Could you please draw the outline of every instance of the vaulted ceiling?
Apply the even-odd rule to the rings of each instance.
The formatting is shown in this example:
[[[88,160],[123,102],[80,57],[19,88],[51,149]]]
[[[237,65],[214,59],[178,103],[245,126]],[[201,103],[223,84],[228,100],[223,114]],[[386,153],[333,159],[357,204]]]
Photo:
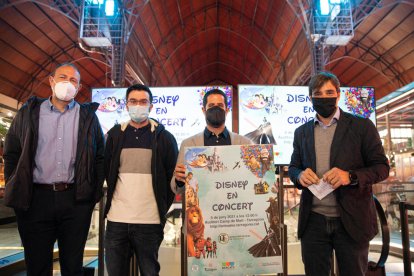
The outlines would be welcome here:
[[[140,79],[149,86],[181,86],[219,84],[233,85],[236,89],[238,84],[306,85],[311,71],[311,59],[310,48],[306,38],[304,17],[310,5],[307,0],[155,0],[143,1],[123,1],[129,3],[131,31],[126,51],[126,86]],[[83,88],[78,95],[78,101],[90,100],[90,88],[111,86],[111,69],[109,52],[105,50],[89,49],[79,44],[79,37],[81,1],[53,0],[33,1],[5,0],[0,2],[0,93],[24,102],[31,95],[46,97],[51,93],[47,78],[58,63],[73,62],[80,68]],[[355,37],[345,46],[330,48],[330,56],[326,69],[336,74],[344,86],[356,86],[367,85],[376,87],[376,97],[380,98],[414,80],[414,2],[410,0],[401,1],[357,0],[354,6]]]

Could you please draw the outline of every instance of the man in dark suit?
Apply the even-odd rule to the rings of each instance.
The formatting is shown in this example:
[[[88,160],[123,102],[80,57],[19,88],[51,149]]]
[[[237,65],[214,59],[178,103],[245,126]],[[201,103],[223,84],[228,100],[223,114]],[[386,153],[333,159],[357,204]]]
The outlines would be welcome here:
[[[331,264],[332,251],[335,250],[340,275],[364,275],[367,269],[369,242],[377,233],[378,229],[372,191],[372,185],[383,180],[388,177],[389,167],[381,142],[379,135],[373,123],[368,119],[361,118],[342,111],[338,106],[340,95],[339,81],[333,74],[322,72],[312,77],[309,84],[309,94],[314,108],[317,114],[314,119],[296,129],[293,144],[294,148],[289,169],[289,176],[298,189],[302,189],[299,217],[298,236],[301,240],[302,257],[305,267],[306,275],[329,275]],[[322,185],[322,180],[333,188],[333,192],[321,199],[316,198],[310,190],[311,185]]]

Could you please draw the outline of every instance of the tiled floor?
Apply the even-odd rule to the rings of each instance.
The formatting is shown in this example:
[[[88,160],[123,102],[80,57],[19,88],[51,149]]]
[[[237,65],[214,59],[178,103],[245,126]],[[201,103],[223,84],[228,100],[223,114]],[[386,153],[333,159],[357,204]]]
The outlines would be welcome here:
[[[167,245],[163,241],[159,254],[159,259],[161,266],[160,276],[169,276],[180,275],[181,268],[180,261],[180,247],[178,246]],[[15,222],[11,224],[0,226],[0,258],[21,251],[20,242]],[[299,243],[290,243],[288,250],[288,273],[296,275],[304,274],[300,256],[300,248]],[[403,270],[403,266],[401,258],[389,256],[386,263],[387,276],[397,276],[404,275]],[[87,244],[87,248],[96,248],[97,242],[97,236],[92,234],[91,234]],[[374,260],[378,260],[378,254],[373,253],[369,256]],[[58,270],[59,266],[56,262],[55,268],[56,270],[54,275],[60,275]],[[18,276],[25,275],[22,271]],[[167,226],[166,231],[170,230]],[[168,236],[169,232],[165,234]],[[91,259],[85,261],[89,262]],[[412,266],[414,269],[414,264]]]
[[[175,275],[179,276],[181,272],[180,259],[180,247],[162,246],[159,253],[159,259],[161,266],[160,276],[175,276]],[[54,270],[53,275],[61,275],[59,269],[59,264],[55,262],[54,266]],[[27,272],[23,271],[22,272],[9,276],[25,276]],[[98,275],[97,270],[94,275]],[[104,275],[107,275],[106,270]],[[2,275],[1,272],[0,270],[0,275]]]
[[[180,275],[181,268],[180,261],[180,247],[174,247],[170,246],[162,245],[160,249],[159,256],[159,260],[161,265],[161,269],[160,276],[171,276]],[[403,270],[403,266],[400,259],[395,257],[389,257],[386,264],[386,276],[400,276],[404,275]],[[299,275],[304,273],[297,269],[291,269],[295,266],[298,267],[302,267],[301,263],[296,260],[291,259],[294,263],[289,262],[289,274],[292,275],[292,274]],[[54,275],[60,275],[58,268],[58,263],[56,263],[55,268]],[[15,276],[21,276],[26,275],[25,272],[21,272]],[[97,273],[94,274],[97,275]]]

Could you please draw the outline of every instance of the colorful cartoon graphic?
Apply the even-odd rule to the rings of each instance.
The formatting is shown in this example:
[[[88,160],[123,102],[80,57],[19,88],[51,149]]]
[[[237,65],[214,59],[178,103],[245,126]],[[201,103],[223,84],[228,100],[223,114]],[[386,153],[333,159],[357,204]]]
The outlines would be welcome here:
[[[246,102],[244,102],[244,104],[247,108],[252,109],[261,109],[267,106],[267,98],[265,101],[265,98],[263,94],[256,94],[249,98],[248,98]]]
[[[247,137],[256,144],[273,144],[273,156],[275,164],[284,165],[289,164],[293,150],[292,146],[295,129],[301,125],[313,120],[316,114],[309,93],[308,87],[304,86],[283,86],[261,85],[239,85],[239,95],[238,99],[239,105],[239,133]],[[341,94],[338,105],[342,110],[354,114],[368,118],[375,124],[376,122],[375,110],[374,89],[369,87],[340,87]]]
[[[371,114],[375,111],[374,90],[373,88],[365,87],[352,87],[345,90],[346,99],[345,103],[349,111],[354,114],[365,118],[369,118]]]
[[[193,172],[188,172],[186,179],[185,185],[186,185],[185,191],[186,215],[188,223],[187,226],[187,251],[189,257],[204,258],[213,258],[213,256],[217,256],[216,253],[217,245],[213,246],[214,241],[212,241],[211,236],[204,240],[204,222],[201,208],[199,207],[198,190],[199,192],[198,180],[194,176]]]
[[[199,206],[199,202],[197,192],[198,194],[198,180],[194,177],[192,172],[188,172],[186,179],[185,193],[186,205],[186,210],[191,207],[195,206]]]
[[[204,154],[199,154],[198,156],[188,163],[189,165],[190,166],[196,168],[202,168],[207,166],[207,156]]]
[[[193,151],[189,151],[187,152],[185,157],[187,161],[188,166],[192,169],[197,168],[206,168],[211,172],[218,172],[222,171],[227,168],[221,160],[221,158],[217,152],[217,148],[214,148],[213,154],[208,155],[203,152]]]
[[[207,254],[207,258],[212,258],[214,257],[213,252],[213,243],[211,239],[211,237],[208,237],[206,241],[206,248]]]
[[[269,185],[265,180],[264,182],[260,181],[259,183],[255,184],[254,183],[254,188],[255,194],[267,194],[269,191]]]
[[[266,201],[269,202],[269,207],[265,211],[268,219],[269,227],[267,227],[266,222],[263,222],[265,230],[267,234],[260,242],[254,245],[248,249],[249,253],[256,257],[256,258],[261,257],[277,256],[281,256],[280,239],[280,234],[279,221],[277,201],[275,197],[269,197],[269,200]],[[258,238],[260,236],[255,233]]]
[[[271,145],[256,145],[254,146],[241,146],[241,157],[246,167],[254,174],[260,179],[262,179],[265,173],[272,168],[273,164],[273,155],[269,153],[273,150]]]
[[[104,112],[112,112],[116,111],[121,112],[125,109],[125,100],[124,98],[120,99],[115,98],[117,97],[112,96],[111,97],[103,98],[99,105],[98,110]]]
[[[186,267],[188,275],[251,275],[272,274],[282,272],[282,258],[280,254],[279,233],[273,233],[281,228],[273,214],[279,214],[269,207],[270,186],[276,182],[273,161],[273,145],[233,145],[216,147],[186,147],[184,154],[187,173],[186,185],[187,205],[185,224],[186,235],[185,246],[187,263]],[[200,166],[204,161],[208,161],[206,166]],[[258,257],[262,254],[264,258]]]
[[[196,90],[199,95],[199,105],[202,106],[203,106],[203,99],[205,94],[209,91],[213,89],[219,89],[223,91],[226,94],[228,102],[228,107],[231,111],[232,107],[232,87],[230,86],[212,86],[208,87],[204,87],[200,89]]]
[[[283,114],[284,112],[284,107],[282,103],[280,101],[279,97],[275,96],[275,90],[277,89],[273,89],[273,91],[271,95],[267,97],[266,96],[267,104],[267,105],[265,109],[267,113],[268,114],[270,115],[275,114]]]
[[[215,241],[213,241],[212,248],[212,256],[215,258],[217,258],[217,242]]]
[[[250,139],[253,143],[258,144],[270,144],[277,145],[276,141],[273,135],[271,123],[267,121],[266,117],[263,118],[263,123],[259,125],[259,127],[255,130],[244,135],[245,136]]]
[[[201,244],[204,236],[204,222],[201,209],[197,206],[192,206],[186,210],[187,228],[187,253],[189,257],[196,257],[196,248],[200,248],[198,247],[201,246],[196,244],[199,239]]]
[[[266,113],[270,115],[273,114],[279,114],[283,113],[283,106],[280,102],[279,98],[275,94],[275,90],[269,95],[264,92],[260,91],[243,91],[246,93],[242,93],[240,100],[243,107],[252,110],[259,110],[264,109]]]
[[[204,259],[206,255],[205,245],[206,247],[206,240],[202,237],[198,239],[197,239],[195,247],[195,253],[196,253],[195,257],[197,258],[201,258],[201,255]]]

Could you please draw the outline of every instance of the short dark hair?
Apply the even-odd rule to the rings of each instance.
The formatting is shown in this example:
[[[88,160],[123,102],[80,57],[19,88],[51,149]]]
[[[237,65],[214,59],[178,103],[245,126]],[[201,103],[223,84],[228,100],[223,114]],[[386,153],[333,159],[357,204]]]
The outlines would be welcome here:
[[[80,72],[78,68],[72,63],[68,62],[64,62],[64,63],[59,64],[54,70],[51,74],[51,76],[55,76],[56,71],[60,68],[63,67],[69,66],[73,68],[78,72],[78,73],[80,77]],[[80,79],[79,80],[80,82]]]
[[[226,93],[219,89],[215,88],[215,89],[210,90],[206,92],[203,98],[203,107],[205,108],[207,103],[207,99],[209,95],[215,94],[222,95],[224,97],[225,105],[226,109],[228,106],[228,101]]]
[[[335,87],[337,92],[340,93],[340,83],[337,77],[333,74],[329,72],[320,72],[310,78],[309,85],[309,96],[312,96],[312,92],[315,90],[320,89],[326,82],[331,81],[331,82]]]
[[[150,89],[146,86],[142,84],[134,84],[127,89],[126,94],[126,100],[128,100],[128,97],[131,92],[136,90],[137,91],[144,91],[148,93],[149,94],[150,102],[151,104],[153,100],[153,98],[152,93]]]

